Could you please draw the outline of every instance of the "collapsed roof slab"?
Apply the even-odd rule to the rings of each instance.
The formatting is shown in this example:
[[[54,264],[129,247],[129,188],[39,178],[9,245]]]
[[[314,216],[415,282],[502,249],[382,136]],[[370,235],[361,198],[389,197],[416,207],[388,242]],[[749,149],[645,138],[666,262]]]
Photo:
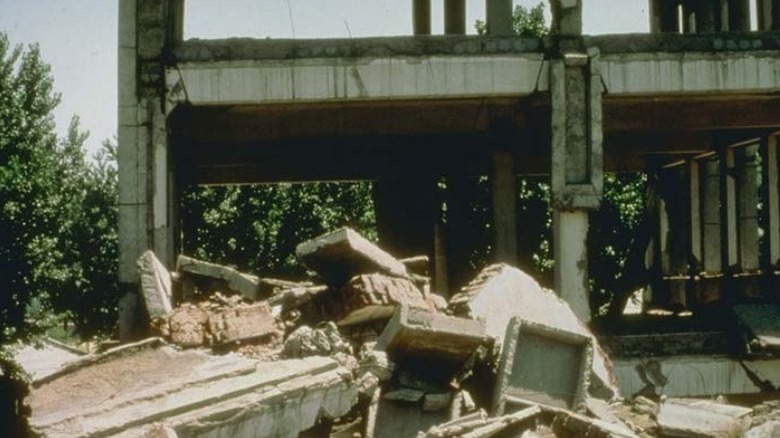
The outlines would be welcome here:
[[[39,383],[33,390],[28,400],[32,409],[31,428],[37,435],[53,437],[88,436],[143,436],[148,429],[164,425],[176,432],[179,437],[293,437],[315,424],[320,415],[334,418],[347,413],[357,400],[357,391],[348,372],[331,359],[321,357],[265,363],[232,355],[214,356],[198,351],[179,351],[157,339],[116,349],[99,356],[90,357]]]

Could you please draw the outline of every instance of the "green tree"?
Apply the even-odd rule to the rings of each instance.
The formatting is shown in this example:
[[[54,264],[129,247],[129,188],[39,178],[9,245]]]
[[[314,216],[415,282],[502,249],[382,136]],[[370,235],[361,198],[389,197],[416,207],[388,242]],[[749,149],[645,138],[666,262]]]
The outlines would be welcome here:
[[[59,102],[59,95],[53,92],[53,83],[49,66],[42,61],[38,47],[34,44],[25,50],[18,46],[12,48],[6,35],[0,32],[0,203],[0,265],[2,269],[0,280],[0,344],[28,335],[40,327],[40,320],[25,321],[25,313],[32,297],[45,298],[58,281],[57,265],[61,255],[57,250],[60,225],[58,206],[60,182],[55,179],[57,144],[52,111]]]

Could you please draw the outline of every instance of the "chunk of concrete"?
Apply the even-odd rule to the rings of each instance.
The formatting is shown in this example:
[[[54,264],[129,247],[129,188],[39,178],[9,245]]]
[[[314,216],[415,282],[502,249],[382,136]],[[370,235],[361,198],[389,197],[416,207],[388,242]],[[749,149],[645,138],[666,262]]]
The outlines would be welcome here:
[[[409,279],[376,273],[357,275],[337,291],[321,295],[317,301],[324,314],[325,318],[335,320],[340,325],[351,325],[376,320],[389,319],[398,305],[404,305],[427,309],[431,309],[422,291]]]
[[[378,339],[376,348],[386,351],[389,357],[402,369],[424,379],[429,379],[433,382],[447,381],[464,366],[480,346],[485,344],[489,339],[485,332],[484,322],[432,313],[424,309],[400,306]]]
[[[154,319],[168,314],[172,309],[172,287],[171,274],[155,255],[153,251],[147,250],[137,261],[138,272],[140,280],[140,289],[146,309],[150,319]]]
[[[690,438],[727,438],[743,436],[750,426],[750,417],[751,409],[744,408],[722,404],[705,400],[696,400],[668,399],[660,404],[657,420],[659,429],[664,436]]]
[[[485,320],[488,334],[497,340],[498,345],[503,345],[503,339],[510,321],[513,317],[518,316],[527,321],[592,338],[593,358],[589,391],[592,396],[604,399],[611,399],[617,397],[619,393],[612,369],[611,361],[590,331],[576,316],[567,303],[551,291],[543,288],[531,277],[520,270],[505,264],[496,264],[483,269],[476,278],[450,299],[449,310],[453,315]]]
[[[405,265],[354,231],[348,228],[342,228],[300,244],[296,249],[296,254],[304,264],[325,279],[327,283],[333,286],[341,286],[354,276],[367,273],[379,272],[396,276],[406,277],[408,273]]]
[[[744,438],[775,438],[780,437],[780,420],[771,420],[759,425],[755,426],[750,429],[745,433]]]
[[[161,331],[161,335],[170,340],[173,344],[185,347],[190,347],[206,345],[208,342],[206,335],[206,327],[209,316],[207,312],[197,306],[187,303],[177,308],[170,314],[166,320],[160,322]]]
[[[260,279],[255,276],[243,273],[229,267],[203,261],[182,255],[179,255],[177,262],[177,271],[184,276],[189,275],[204,278],[210,280],[210,282],[202,281],[195,283],[206,289],[201,291],[208,294],[215,292],[232,292],[240,294],[249,299],[254,300],[258,298],[260,286]]]
[[[330,356],[340,353],[352,354],[352,348],[348,341],[341,336],[336,326],[333,322],[329,322],[319,328],[313,329],[307,326],[301,326],[291,333],[285,341],[284,346],[284,356],[291,358],[300,358],[314,356]]]
[[[284,331],[283,327],[271,312],[270,307],[263,302],[251,305],[240,305],[226,308],[210,313],[208,320],[208,332],[211,345],[220,345],[242,341],[246,341],[269,336],[280,339],[283,337]]]
[[[584,408],[592,359],[591,339],[586,336],[533,322],[526,321],[518,317],[513,317],[507,330],[502,351],[494,397],[494,411],[499,414],[512,411],[511,406],[520,400],[571,410],[579,410]]]
[[[754,355],[776,356],[780,351],[780,305],[776,304],[742,304],[734,306],[733,311],[736,317],[739,328],[741,329],[745,340],[747,353]]]

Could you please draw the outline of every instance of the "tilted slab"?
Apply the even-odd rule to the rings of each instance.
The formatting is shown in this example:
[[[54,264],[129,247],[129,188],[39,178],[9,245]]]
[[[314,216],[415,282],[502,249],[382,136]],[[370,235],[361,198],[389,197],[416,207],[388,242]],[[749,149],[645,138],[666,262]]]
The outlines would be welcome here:
[[[260,280],[258,277],[240,272],[232,268],[191,258],[186,256],[180,255],[177,261],[177,271],[184,273],[192,274],[217,280],[224,281],[226,286],[231,290],[240,294],[250,299],[256,299],[260,286]]]
[[[179,351],[167,345],[156,342],[135,349],[106,353],[47,381],[34,390],[29,399],[33,414],[30,423],[34,432],[42,436],[59,437],[92,436],[140,436],[148,428],[160,423],[170,427],[181,437],[201,437],[242,436],[240,431],[252,424],[261,431],[250,436],[297,436],[298,432],[312,426],[320,414],[337,416],[346,413],[356,400],[357,394],[349,373],[329,358],[315,357],[305,359],[263,363],[231,355],[213,356],[195,351]]]
[[[332,285],[342,285],[356,275],[377,272],[398,276],[407,277],[407,270],[405,265],[386,252],[369,241],[353,230],[348,228],[341,228],[300,244],[296,249],[296,255],[306,266],[316,272]]]
[[[154,319],[168,314],[172,309],[172,285],[170,273],[151,250],[147,250],[137,261],[138,272],[140,280],[140,287],[145,306],[150,319]]]
[[[551,291],[543,288],[531,277],[520,270],[505,264],[496,264],[483,269],[476,278],[450,299],[449,308],[455,315],[485,320],[488,334],[502,343],[508,326],[512,318],[517,316],[526,321],[591,338],[593,345],[593,361],[590,393],[594,396],[607,399],[617,395],[616,383],[611,368],[611,362],[587,327],[578,319],[567,303]]]

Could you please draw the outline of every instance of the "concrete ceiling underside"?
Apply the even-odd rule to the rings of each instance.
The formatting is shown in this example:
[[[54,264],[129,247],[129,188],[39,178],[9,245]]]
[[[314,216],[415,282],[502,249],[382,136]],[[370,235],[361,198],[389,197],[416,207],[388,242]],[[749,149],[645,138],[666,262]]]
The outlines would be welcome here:
[[[518,157],[517,169],[520,174],[549,174],[550,114],[547,95],[540,95],[522,98],[443,99],[439,100],[220,106],[181,106],[173,112],[171,122],[175,161],[185,183],[214,184],[298,181],[375,179],[407,173],[423,173],[441,176],[461,174],[476,175],[487,174],[490,168],[490,149],[511,146]],[[707,152],[713,148],[745,141],[756,137],[766,130],[780,128],[780,95],[662,96],[606,97],[603,102],[605,169],[609,171],[642,171],[651,163],[664,163]]]

